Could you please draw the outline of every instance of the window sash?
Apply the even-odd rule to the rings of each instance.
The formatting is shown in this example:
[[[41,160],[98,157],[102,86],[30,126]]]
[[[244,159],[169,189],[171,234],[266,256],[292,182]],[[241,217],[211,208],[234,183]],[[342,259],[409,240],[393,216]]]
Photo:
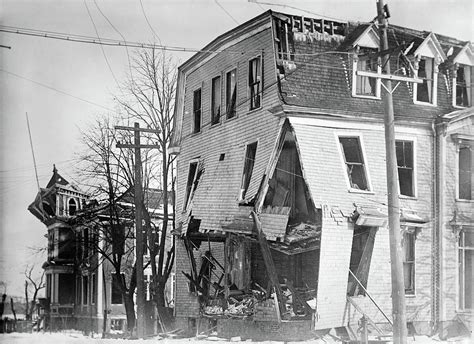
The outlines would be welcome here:
[[[340,142],[344,159],[346,166],[347,174],[351,188],[356,189],[369,191],[368,183],[362,151],[359,138],[357,137],[339,137]]]
[[[197,133],[200,132],[201,128],[201,109],[202,105],[201,96],[201,89],[199,88],[199,89],[194,91],[193,96],[193,133]]]
[[[474,231],[461,231],[459,238],[459,243],[458,247],[459,255],[459,270],[458,274],[459,280],[459,309],[466,310],[473,309],[474,303],[473,295],[474,295],[473,289],[474,285]],[[468,241],[466,237],[469,237]]]
[[[260,91],[261,83],[261,57],[257,57],[249,61],[249,78],[250,100],[250,110],[255,109],[260,107],[261,99],[261,89]]]
[[[244,167],[242,175],[241,192],[240,199],[244,199],[249,186],[255,162],[257,146],[257,142],[255,142],[250,144],[246,147]]]
[[[414,196],[414,155],[413,146],[414,146],[412,141],[400,141],[396,140],[396,154],[398,170],[399,184],[400,194],[407,196]]]
[[[193,162],[189,164],[188,178],[186,187],[186,191],[184,201],[183,210],[189,209],[188,208],[190,200],[192,198],[191,196],[195,190],[196,186],[196,181],[198,170],[198,162]]]
[[[403,261],[404,279],[405,293],[410,294],[414,294],[415,290],[415,246],[416,238],[415,233],[405,232],[403,236]]]
[[[211,93],[212,93],[211,100],[211,125],[216,124],[220,122],[221,102],[221,77],[219,76],[212,79],[211,88],[212,88]]]
[[[458,180],[458,195],[459,199],[472,200],[472,195],[473,173],[473,169],[472,148],[468,146],[464,146],[459,148],[458,160],[458,167],[459,171]]]
[[[467,107],[471,106],[472,102],[472,93],[471,78],[472,68],[471,66],[461,65],[456,72],[456,98],[455,102],[456,106]]]
[[[376,96],[376,89],[377,79],[373,77],[364,76],[356,75],[356,89],[355,91],[356,95],[372,96]],[[377,72],[377,60],[357,60],[357,71],[370,71]]]
[[[236,69],[232,69],[234,70],[228,72],[226,75],[226,110],[227,118],[229,119],[234,117],[236,113],[236,96],[237,90],[236,73]]]
[[[418,77],[423,79],[423,83],[419,84],[415,84],[417,88],[417,101],[429,103],[433,103],[434,79],[434,59],[427,57],[422,57],[418,65]]]

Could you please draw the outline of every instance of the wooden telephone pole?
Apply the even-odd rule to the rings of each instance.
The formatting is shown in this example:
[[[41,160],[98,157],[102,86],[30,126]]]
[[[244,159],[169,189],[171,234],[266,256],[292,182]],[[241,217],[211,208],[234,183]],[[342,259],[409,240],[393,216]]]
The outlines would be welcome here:
[[[386,90],[384,98],[385,114],[384,120],[385,130],[386,161],[387,183],[389,232],[390,248],[391,270],[392,294],[393,336],[393,342],[396,344],[407,344],[407,338],[405,292],[403,270],[400,225],[400,209],[399,198],[398,171],[396,155],[394,127],[394,117],[391,78],[383,78],[382,84]],[[377,13],[380,35],[380,50],[385,52],[388,48],[387,23],[388,12],[382,0],[377,0]],[[385,53],[381,60],[385,75],[390,75],[390,55]]]
[[[144,256],[143,245],[144,239],[142,221],[142,214],[143,210],[142,203],[143,199],[142,180],[142,172],[141,149],[146,148],[158,148],[157,145],[140,144],[140,133],[143,132],[159,133],[159,130],[140,128],[138,123],[134,122],[134,127],[115,126],[116,130],[134,131],[134,144],[125,144],[117,143],[117,148],[135,148],[135,175],[134,186],[135,216],[136,242],[135,246],[136,252],[136,263],[137,295],[136,301],[137,307],[137,337],[142,339],[145,335],[145,330],[146,326],[145,319],[145,298],[146,290],[144,285],[143,262],[143,254]]]

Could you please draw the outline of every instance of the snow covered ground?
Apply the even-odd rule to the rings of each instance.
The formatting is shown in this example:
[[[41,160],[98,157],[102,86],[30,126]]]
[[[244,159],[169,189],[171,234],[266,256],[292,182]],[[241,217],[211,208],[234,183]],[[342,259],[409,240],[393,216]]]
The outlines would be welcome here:
[[[239,342],[239,338],[228,339],[213,337],[208,337],[204,339],[188,338],[173,339],[156,337],[155,338],[138,340],[116,339],[106,339],[87,337],[78,332],[61,333],[20,333],[0,334],[0,343],[11,344],[87,344],[95,343],[100,344],[149,344],[159,342],[165,344],[213,344]],[[474,343],[474,338],[458,337],[443,341],[435,337],[430,338],[425,336],[408,337],[408,343],[413,344],[426,344],[430,343],[447,344],[469,344]],[[329,336],[325,336],[324,338],[311,340],[303,342],[293,342],[292,344],[304,343],[305,344],[335,344],[340,342]],[[266,341],[256,343],[260,344],[291,344],[289,342]],[[246,343],[253,343],[247,339]]]

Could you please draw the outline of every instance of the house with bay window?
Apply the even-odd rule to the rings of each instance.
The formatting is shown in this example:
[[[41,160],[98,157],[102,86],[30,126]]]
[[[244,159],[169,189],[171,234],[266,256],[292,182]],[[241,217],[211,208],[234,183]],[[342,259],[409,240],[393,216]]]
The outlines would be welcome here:
[[[172,152],[177,155],[176,239],[176,318],[181,327],[202,328],[203,322],[227,335],[300,338],[314,330],[344,327],[355,332],[362,316],[369,320],[371,331],[383,333],[392,321],[385,150],[383,87],[378,76],[382,71],[378,27],[373,23],[339,22],[325,19],[268,11],[216,38],[179,67]],[[472,44],[433,33],[390,25],[389,45],[391,69],[396,77],[393,94],[399,190],[405,296],[410,330],[425,334],[469,325],[469,316],[473,311],[472,239],[474,220],[472,212],[472,72],[474,64]]]

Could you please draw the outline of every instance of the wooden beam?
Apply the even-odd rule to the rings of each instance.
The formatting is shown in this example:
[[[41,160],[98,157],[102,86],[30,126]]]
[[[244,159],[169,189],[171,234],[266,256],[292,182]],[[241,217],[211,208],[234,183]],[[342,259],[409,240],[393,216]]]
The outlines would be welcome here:
[[[363,71],[356,71],[356,75],[383,79],[388,80],[399,81],[404,82],[423,83],[423,79],[417,78],[400,76],[388,74],[384,74],[375,72]]]

